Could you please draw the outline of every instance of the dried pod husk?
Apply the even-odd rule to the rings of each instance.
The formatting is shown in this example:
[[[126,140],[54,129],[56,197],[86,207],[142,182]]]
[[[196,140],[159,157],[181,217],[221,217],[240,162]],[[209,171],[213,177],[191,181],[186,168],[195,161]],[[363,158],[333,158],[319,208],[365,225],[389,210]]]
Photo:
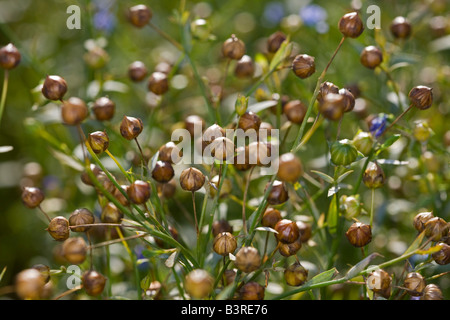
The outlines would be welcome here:
[[[183,152],[182,151],[174,142],[170,141],[159,148],[159,152],[158,156],[159,160],[169,162],[173,164],[180,162],[183,156]]]
[[[231,234],[233,233],[233,229],[232,227],[227,220],[223,219],[219,220],[217,220],[213,222],[212,227],[212,233],[215,238],[218,234],[225,232],[227,232]]]
[[[425,287],[425,288],[420,300],[444,300],[444,298],[441,289],[436,285],[434,284],[430,284]]]
[[[372,272],[367,279],[366,282],[368,289],[372,290],[373,292],[378,294],[382,296],[387,299],[390,296],[392,280],[391,276],[385,271],[381,269],[379,269]]]
[[[168,91],[169,89],[169,84],[168,79],[166,74],[161,72],[153,72],[149,78],[148,83],[148,89],[152,92],[157,95],[162,95]]]
[[[218,188],[219,188],[219,180],[223,180],[222,186],[219,197],[221,199],[226,198],[232,191],[232,184],[230,180],[231,179],[224,178],[220,179],[219,175],[216,175],[211,179],[210,183],[209,194],[212,199],[216,196]]]
[[[386,178],[383,169],[379,166],[377,162],[370,162],[367,167],[363,174],[363,181],[365,185],[369,188],[374,189],[379,188],[384,185]]]
[[[151,192],[151,188],[149,183],[145,181],[139,180],[135,180],[129,187],[127,191],[130,201],[136,204],[142,204],[146,202],[150,197]]]
[[[161,183],[165,183],[171,180],[174,176],[174,170],[171,163],[166,161],[160,161],[160,160],[156,162],[155,166],[152,171],[152,176],[157,182]]]
[[[278,241],[287,244],[295,242],[300,236],[300,232],[297,224],[293,221],[286,219],[282,219],[276,224],[274,228],[277,232],[275,235]]]
[[[70,233],[69,222],[66,218],[61,216],[56,216],[58,217],[53,218],[50,222],[47,229],[46,229],[51,236],[56,240],[59,241],[63,241],[67,239],[69,237]]]
[[[122,212],[118,209],[114,203],[110,202],[103,208],[101,215],[101,221],[105,223],[121,223],[122,220],[124,216]]]
[[[25,206],[32,209],[37,207],[41,204],[45,197],[45,196],[42,190],[38,188],[34,187],[24,187],[23,191],[21,196],[22,202]]]
[[[0,49],[0,66],[4,69],[9,70],[15,68],[20,63],[21,59],[21,55],[18,49],[11,43],[8,44]]]
[[[210,294],[213,289],[214,280],[208,272],[202,269],[195,269],[188,273],[185,278],[184,286],[187,293],[192,297],[197,299],[201,299],[205,298]]]
[[[143,62],[141,61],[133,61],[128,67],[128,75],[130,79],[134,82],[139,82],[144,80],[147,76],[148,72],[147,68]]]
[[[413,223],[415,228],[420,234],[423,230],[424,232],[426,221],[427,223],[430,219],[434,218],[433,212],[422,212],[415,215]]]
[[[237,247],[237,243],[236,239],[231,233],[227,232],[222,232],[217,235],[214,239],[213,244],[213,250],[218,254],[224,256],[226,256],[235,251]]]
[[[234,262],[237,268],[243,272],[248,273],[249,273],[256,270],[260,267],[261,263],[261,258],[259,253],[257,249],[253,247],[245,246],[247,247],[242,247],[237,253],[235,257],[237,258]]]
[[[180,175],[180,186],[181,186],[183,190],[188,191],[194,192],[202,188],[205,182],[205,177],[203,173],[199,170],[195,168],[191,167],[182,171]]]
[[[246,171],[248,170],[256,164],[250,164],[250,158],[249,153],[248,146],[244,146],[246,147],[238,147],[236,150],[236,155],[235,155],[233,164],[235,169],[239,171]]]
[[[129,8],[128,13],[128,17],[131,24],[138,28],[142,28],[148,24],[148,23],[151,19],[153,14],[151,9],[146,6],[146,5],[141,4]]]
[[[268,208],[264,213],[261,221],[261,225],[265,227],[269,227],[273,229],[275,226],[282,218],[280,211],[276,209],[272,208]]]
[[[400,39],[405,39],[409,37],[411,33],[412,28],[410,23],[405,17],[399,16],[395,18],[394,19],[390,26],[390,30],[394,37]]]
[[[413,131],[413,135],[416,140],[422,143],[428,141],[432,133],[431,129],[426,121],[420,121],[422,120],[418,121],[415,121]]]
[[[281,181],[275,180],[269,193],[267,200],[270,205],[277,205],[285,203],[289,198],[289,196],[285,183]],[[269,184],[267,184],[264,193],[269,186]]]
[[[77,97],[72,97],[67,100],[63,101],[61,109],[61,114],[63,122],[68,125],[78,125],[88,117],[89,111],[84,101]]]
[[[90,270],[85,272],[82,276],[82,281],[83,287],[86,293],[91,296],[98,296],[103,292],[106,282],[107,279],[103,275],[98,272],[94,270]]]
[[[92,105],[92,110],[96,119],[99,121],[107,121],[111,120],[114,116],[115,112],[115,103],[110,99],[106,97],[101,97],[96,100],[95,101],[93,107]]]
[[[186,129],[190,132],[191,137],[194,137],[195,133],[195,128],[198,127],[199,134],[201,134],[202,133],[205,126],[205,122],[204,119],[199,116],[195,115],[189,115],[191,116],[186,117],[184,122],[185,128]]]
[[[67,91],[68,87],[66,82],[65,79],[57,75],[47,75],[44,81],[42,88],[42,93],[47,99],[52,100],[61,100],[64,96]]]
[[[246,49],[244,42],[236,37],[233,33],[230,38],[229,38],[223,43],[222,48],[222,52],[224,57],[229,58],[235,60],[239,60],[244,56]]]
[[[432,88],[425,86],[420,85],[415,87],[411,89],[408,96],[412,105],[421,110],[425,110],[431,107],[433,102],[433,95]]]
[[[109,145],[109,138],[105,131],[96,131],[91,133],[90,133],[87,140],[93,152],[97,154],[100,154],[108,149]]]
[[[305,104],[304,104],[299,100],[292,100],[285,104],[283,108],[283,112],[286,116],[289,121],[296,124],[301,124],[303,121],[306,114],[307,108]]]
[[[49,282],[51,278],[50,273],[50,267],[46,265],[42,264],[36,264],[32,266],[32,269],[34,269],[38,270],[41,274],[42,278],[43,278],[45,283],[47,283]]]
[[[360,61],[362,65],[370,69],[374,69],[378,66],[383,62],[383,55],[380,49],[374,46],[366,46],[362,51],[360,55]]]
[[[276,33],[271,34],[267,40],[267,51],[270,53],[276,53],[280,47],[283,42],[287,39],[286,35],[283,32],[279,31],[274,32]]]
[[[122,136],[123,137],[128,140],[131,140],[137,138],[142,131],[143,129],[143,124],[141,119],[139,118],[124,116],[121,122],[120,127],[120,132]]]
[[[44,277],[43,279],[41,272],[36,269],[30,268],[31,269],[26,269],[18,273],[15,277],[15,281],[14,286],[15,292],[20,299],[27,300],[37,300],[41,299],[43,289],[45,285]]]
[[[299,229],[300,233],[300,239],[302,243],[305,243],[311,238],[312,234],[312,228],[310,224],[302,221],[296,221],[296,223]]]
[[[372,241],[372,233],[370,225],[365,224],[360,222],[354,222],[349,228],[345,234],[348,240],[353,246],[358,247],[363,247]]]
[[[359,37],[364,30],[363,22],[362,21],[357,12],[352,12],[344,15],[339,21],[338,26],[341,33],[346,37],[355,38]]]
[[[355,98],[353,94],[347,89],[345,88],[343,88],[339,90],[339,94],[343,96],[344,98],[344,114],[353,110],[355,105]]]
[[[69,223],[72,228],[71,229],[72,231],[77,232],[85,232],[87,231],[91,228],[87,226],[79,227],[75,227],[73,226],[82,225],[89,225],[94,223],[95,219],[93,213],[89,210],[85,208],[80,208],[72,212],[69,218]]]
[[[308,275],[308,270],[303,267],[300,263],[296,262],[297,263],[292,264],[285,269],[284,273],[284,277],[287,284],[291,286],[299,286],[305,283],[307,279]]]
[[[449,231],[449,227],[446,221],[443,219],[439,217],[433,217],[426,222],[424,226],[425,236],[433,240],[433,241],[437,241],[441,240],[441,238],[446,236],[447,235]]]
[[[213,156],[218,160],[224,161],[229,159],[235,156],[235,146],[233,142],[229,139],[225,137],[221,137],[214,139],[209,146],[210,149]]]
[[[251,281],[253,282],[248,282],[241,287],[239,291],[239,296],[241,300],[264,300],[265,290],[263,286],[256,282]]]
[[[234,71],[235,76],[239,78],[252,78],[255,72],[255,65],[252,58],[248,55],[244,55],[239,61],[237,61]]]
[[[412,296],[421,296],[424,290],[426,285],[425,280],[422,275],[416,272],[411,272],[406,275],[404,282],[404,286],[408,291],[408,293]]]
[[[257,114],[250,111],[249,111],[245,113],[239,118],[238,124],[238,128],[239,128],[245,131],[244,132],[251,129],[255,130],[257,132],[259,129],[261,123],[261,119],[260,118]]]
[[[323,97],[322,103],[319,103],[318,108],[319,112],[327,119],[333,121],[337,121],[341,119],[344,113],[345,107],[345,100],[343,96],[339,94],[329,93]]]
[[[83,172],[80,177],[82,182],[87,185],[91,186],[95,186],[94,185],[89,176],[87,172],[88,171],[83,171]],[[94,175],[95,176],[97,177],[99,174],[103,172],[99,167],[94,164],[91,163],[90,165],[90,169]]]
[[[85,261],[87,252],[87,246],[85,240],[81,237],[72,237],[65,240],[62,247],[63,251],[64,258],[71,264],[79,265]]]
[[[357,195],[353,195],[349,196],[343,195],[340,200],[341,206],[340,210],[345,213],[345,218],[350,220],[351,219],[356,217],[359,216],[362,210],[362,205],[359,198],[359,197],[358,193]]]
[[[344,139],[339,141],[335,141],[331,146],[330,150],[331,158],[332,162],[336,165],[341,165],[345,166],[349,165],[355,161],[358,155],[358,150],[349,139]]]
[[[295,241],[291,243],[279,243],[279,252],[282,256],[287,257],[293,256],[294,255],[300,250],[302,246],[301,237],[297,237],[299,238]]]
[[[339,88],[334,84],[330,82],[323,82],[320,86],[318,94],[316,98],[320,105],[321,103],[322,105],[325,96],[332,93],[335,94],[339,94]]]
[[[315,73],[315,58],[306,54],[300,54],[295,57],[292,63],[292,69],[295,75],[301,79],[305,79],[309,77],[313,74]]]
[[[125,207],[129,205],[128,195],[126,196],[118,189],[120,188],[115,188],[113,194],[114,197],[118,200],[121,205],[125,206]],[[128,185],[127,185],[122,185],[120,186],[122,190],[126,195],[129,187]]]
[[[440,251],[437,252],[432,254],[432,257],[435,262],[440,265],[445,265],[450,263],[450,247],[447,243],[441,242],[437,244],[440,245],[442,247]]]
[[[353,145],[355,146],[358,151],[365,155],[368,155],[372,149],[374,144],[374,140],[372,135],[370,134],[372,133],[362,131],[358,131],[356,135],[354,137],[352,141]]]

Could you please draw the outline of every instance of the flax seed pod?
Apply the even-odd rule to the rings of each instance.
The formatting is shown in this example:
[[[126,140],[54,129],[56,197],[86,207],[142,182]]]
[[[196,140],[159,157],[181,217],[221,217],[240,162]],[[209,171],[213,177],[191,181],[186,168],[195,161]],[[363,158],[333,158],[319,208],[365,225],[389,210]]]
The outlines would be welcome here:
[[[424,224],[424,226],[425,236],[433,240],[434,241],[438,241],[443,237],[447,235],[449,231],[449,227],[446,221],[443,219],[439,217],[434,217],[430,219]]]
[[[122,220],[124,216],[122,212],[111,202],[109,202],[103,209],[101,215],[101,221],[105,223],[121,223]]]
[[[15,68],[20,63],[21,59],[21,55],[18,49],[11,43],[10,43],[5,46],[1,48],[0,49],[0,66],[4,69],[9,70]]]
[[[222,46],[222,50],[223,56],[234,60],[239,60],[244,56],[246,49],[244,42],[236,37],[233,33],[230,38],[225,41]]]
[[[367,287],[375,293],[376,293],[382,296],[387,299],[390,296],[392,280],[391,276],[385,271],[381,269],[379,269],[372,272],[367,279],[366,284],[367,282]]]
[[[111,120],[114,116],[115,112],[115,103],[110,99],[106,97],[100,97],[95,101],[93,107],[92,105],[92,110],[96,119],[99,121],[107,121]]]
[[[225,232],[227,232],[231,234],[233,233],[233,228],[229,223],[227,220],[223,219],[219,220],[217,220],[213,222],[212,229],[212,233],[215,238],[218,234]]]
[[[433,95],[432,88],[427,87],[420,85],[422,86],[417,86],[411,89],[411,90],[408,95],[412,105],[421,110],[425,110],[431,107],[431,106],[433,102]]]
[[[96,131],[91,133],[90,133],[87,140],[93,152],[97,154],[100,154],[107,150],[109,146],[109,138],[105,131]]]
[[[384,185],[386,178],[384,172],[377,162],[370,162],[363,174],[363,181],[364,183],[367,187],[372,189],[379,188]]]
[[[424,290],[426,285],[425,280],[422,275],[416,272],[409,272],[405,278],[404,282],[404,286],[407,290],[408,288],[408,293],[412,296],[421,296]]]
[[[411,33],[412,28],[410,23],[409,22],[405,17],[399,16],[395,18],[394,19],[390,26],[390,30],[394,37],[400,39],[405,39],[409,37]]]
[[[151,188],[149,183],[141,180],[135,180],[129,187],[127,191],[127,193],[131,201],[136,204],[142,204],[144,203],[150,198]]]
[[[250,111],[249,111],[245,113],[239,118],[238,124],[238,128],[243,129],[241,130],[247,131],[251,129],[253,129],[258,132],[261,123],[261,119],[260,118],[257,114]]]
[[[224,256],[226,256],[231,253],[234,253],[237,247],[237,242],[235,238],[236,237],[233,237],[231,233],[227,232],[222,232],[217,235],[214,239],[213,244],[213,250],[218,254]]]
[[[277,232],[275,235],[278,241],[289,244],[295,242],[300,236],[300,232],[297,224],[294,222],[290,220],[286,219],[281,219],[283,220],[278,221],[274,228]]]
[[[362,65],[370,69],[374,69],[378,66],[383,62],[383,57],[382,53],[380,49],[374,46],[368,46],[363,49],[363,50],[360,55],[360,61]]]
[[[363,247],[369,243],[371,242],[372,238],[371,226],[360,222],[354,222],[350,227],[345,234],[348,240],[353,246],[358,247]]]
[[[148,81],[148,89],[152,92],[157,95],[162,95],[168,91],[169,89],[169,84],[168,79],[166,74],[161,72],[153,72],[150,77]]]
[[[285,257],[289,257],[294,255],[300,250],[302,246],[301,237],[298,237],[297,240],[291,243],[285,243],[279,242],[279,250],[278,250],[281,255]]]
[[[86,243],[82,237],[72,237],[64,241],[62,248],[64,257],[69,263],[77,265],[82,263],[86,260],[87,247]]]
[[[239,61],[237,61],[234,72],[235,76],[239,78],[250,78],[254,75],[255,71],[255,65],[252,58],[248,55],[244,55]]]
[[[291,286],[299,286],[305,283],[307,279],[308,275],[308,270],[303,267],[300,263],[296,262],[287,268],[286,268],[284,272],[284,277],[287,284]]]
[[[113,194],[114,197],[118,200],[121,205],[125,206],[125,207],[129,205],[128,196],[128,195],[126,196],[123,194],[119,188],[115,188]],[[122,190],[126,195],[129,187],[128,185],[127,185],[122,185],[120,186]]]
[[[78,125],[88,117],[89,111],[84,101],[77,97],[72,97],[63,102],[61,109],[61,114],[63,122],[68,125]]]
[[[425,287],[425,288],[420,300],[444,300],[444,298],[441,289],[436,285],[434,284],[430,284]]]
[[[144,63],[140,61],[135,61],[129,65],[128,70],[128,75],[130,79],[134,82],[139,82],[143,80],[147,77],[148,71]]]
[[[306,114],[307,108],[305,104],[304,104],[299,100],[292,100],[285,104],[283,108],[283,112],[286,116],[289,121],[296,124],[301,124],[303,121]]]
[[[41,273],[37,270],[33,268],[29,268],[31,269],[26,269],[18,273],[15,277],[15,281],[14,286],[15,292],[20,299],[27,300],[38,300],[41,298],[43,287],[44,289],[45,282],[43,278]]]
[[[243,272],[248,273],[249,273],[256,270],[260,267],[261,263],[261,258],[259,253],[257,249],[253,247],[243,247],[237,252],[236,256],[236,260],[234,262],[237,268]]]
[[[339,90],[339,94],[343,96],[344,98],[344,114],[353,110],[355,105],[355,99],[354,95],[347,89],[343,88]]]
[[[45,196],[41,189],[34,187],[24,187],[23,191],[21,196],[22,202],[25,206],[32,209],[38,207],[41,203],[44,200]]]
[[[320,85],[319,92],[316,98],[320,105],[321,103],[322,105],[325,96],[331,93],[338,94],[339,92],[339,88],[334,84],[330,82],[325,82]]]
[[[195,269],[186,275],[184,283],[186,292],[194,298],[201,299],[206,298],[211,292],[213,288],[214,280],[208,272],[204,270],[200,269]]]
[[[166,183],[172,179],[174,175],[174,170],[170,162],[162,161],[157,161],[152,171],[152,176],[157,182],[162,183]]]
[[[261,285],[259,283],[251,281],[243,285],[239,291],[239,295],[241,300],[263,300],[264,298],[265,292],[265,288]]]
[[[413,222],[415,229],[419,232],[420,232],[424,231],[426,222],[427,222],[431,219],[434,218],[433,212],[420,212],[422,213],[418,213],[414,218],[414,222]]]
[[[312,234],[312,228],[310,224],[302,221],[296,221],[296,223],[299,229],[300,233],[300,239],[302,243],[305,243],[311,238]]]
[[[267,227],[274,228],[275,226],[282,218],[280,211],[276,209],[272,208],[268,208],[264,213],[261,221],[261,225],[265,227]]]
[[[340,31],[345,37],[356,38],[364,31],[364,28],[363,23],[357,12],[352,12],[344,15],[339,21],[338,26]]]
[[[450,247],[448,244],[441,242],[437,244],[443,248],[437,252],[432,254],[432,257],[435,262],[440,265],[445,265],[450,263]]]
[[[311,76],[311,75],[315,73],[315,58],[306,54],[300,54],[295,57],[292,64],[292,69],[295,75],[301,79],[305,79]]]
[[[270,205],[278,205],[286,202],[289,198],[289,196],[285,183],[277,180],[276,179],[273,183],[271,191],[269,193],[267,200]],[[267,183],[265,191],[267,189],[269,185]]]
[[[133,117],[128,116],[124,116],[121,122],[120,127],[120,132],[123,137],[128,140],[132,140],[138,137],[142,131],[143,129],[143,124],[141,119]]]
[[[201,171],[195,168],[191,167],[182,171],[180,175],[180,184],[183,190],[188,191],[194,192],[202,188],[205,182],[205,177]]]
[[[93,224],[95,220],[94,216],[91,211],[85,208],[80,208],[82,209],[77,209],[71,213],[70,217],[69,218],[69,224],[72,228],[70,229],[75,232],[85,232],[89,230],[90,228],[89,226],[77,227],[74,226],[81,225],[88,225]]]
[[[267,51],[270,53],[276,53],[280,47],[283,42],[287,39],[286,35],[282,32],[280,31],[276,31],[276,32],[269,36],[268,40],[267,41]]]
[[[61,77],[57,75],[48,75],[45,79],[42,88],[42,93],[47,99],[52,100],[61,100],[64,96],[67,91],[68,88],[67,83],[64,78]]]
[[[129,8],[128,15],[129,20],[131,24],[138,28],[142,28],[148,24],[148,23],[151,19],[153,14],[151,9],[146,6],[146,5],[141,4]]]
[[[332,162],[336,165],[341,165],[345,166],[349,165],[355,161],[358,155],[358,151],[351,141],[347,139],[342,139],[344,140],[336,141],[331,145],[330,152]]]
[[[182,151],[174,142],[171,141],[167,143],[160,147],[158,156],[159,160],[169,162],[173,164],[180,162],[183,156],[183,152]]]
[[[327,119],[333,121],[337,121],[341,119],[344,113],[345,107],[346,107],[345,103],[345,99],[343,95],[332,93],[327,93],[323,98],[322,102],[319,104],[318,109],[323,116]]]
[[[53,218],[50,222],[47,229],[46,229],[51,236],[56,240],[58,241],[62,241],[66,240],[69,236],[70,233],[69,222],[67,219],[61,216],[56,216],[58,217]]]
[[[195,115],[191,115],[185,118],[184,123],[185,129],[187,129],[192,137],[194,137],[195,131],[194,129],[197,127],[201,130],[199,130],[200,135],[202,133],[205,126],[205,122],[204,119],[199,116]]]
[[[86,271],[82,276],[82,279],[83,287],[86,293],[91,296],[98,296],[103,292],[106,282],[107,279],[101,274],[94,270],[88,270],[90,271]]]

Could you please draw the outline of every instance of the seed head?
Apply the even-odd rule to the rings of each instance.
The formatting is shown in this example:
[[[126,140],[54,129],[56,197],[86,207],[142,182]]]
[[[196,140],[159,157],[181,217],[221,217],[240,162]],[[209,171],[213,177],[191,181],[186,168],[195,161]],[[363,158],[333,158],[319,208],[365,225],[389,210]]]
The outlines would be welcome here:
[[[300,232],[297,224],[293,221],[286,219],[282,219],[276,224],[274,228],[277,232],[275,235],[278,241],[289,244],[295,242],[300,236]]]
[[[85,240],[81,237],[72,237],[65,240],[62,247],[64,258],[71,264],[77,265],[82,263],[86,260],[87,246]]]
[[[222,46],[222,50],[223,56],[234,60],[239,60],[244,56],[246,49],[244,42],[236,37],[233,33],[230,38],[225,41]]]
[[[142,132],[143,128],[143,124],[141,119],[133,117],[125,116],[124,116],[121,122],[120,127],[120,132],[123,137],[128,140],[132,140],[138,137],[141,132]]]
[[[282,32],[280,31],[276,31],[276,32],[269,36],[268,40],[267,41],[267,49],[269,53],[276,53],[280,47],[283,42],[287,39],[286,35]]]
[[[223,256],[227,256],[230,253],[234,253],[237,247],[237,242],[235,238],[231,233],[227,232],[222,232],[217,235],[214,239],[213,246],[213,250],[218,254]]]
[[[339,94],[330,93],[325,95],[321,103],[319,103],[318,109],[325,118],[333,121],[337,121],[341,119],[344,113],[346,107],[345,100],[344,96]]]
[[[174,142],[169,142],[160,147],[158,156],[159,160],[169,162],[173,164],[175,164],[182,160],[183,153]]]
[[[372,162],[370,163],[369,163],[366,169],[363,174],[363,181],[365,185],[369,188],[374,189],[378,188],[384,185],[385,181],[385,175],[383,169],[379,166],[377,162]]]
[[[109,145],[109,138],[105,131],[96,131],[91,133],[90,133],[88,137],[88,142],[94,153],[99,154],[100,154],[108,149]]]
[[[140,4],[129,8],[128,16],[129,20],[134,26],[138,28],[142,28],[146,25],[148,24],[152,17],[152,10],[145,5]]]
[[[38,300],[41,298],[42,292],[44,288],[45,282],[40,271],[31,267],[30,269],[26,269],[20,272],[16,275],[15,280],[14,288],[17,295],[20,299],[27,300]]]
[[[353,246],[358,247],[363,247],[370,243],[372,239],[372,233],[371,228],[369,225],[359,222],[354,222],[350,227],[345,234],[348,240]]]
[[[305,243],[311,238],[312,234],[312,228],[310,224],[302,221],[296,221],[296,223],[299,229],[300,233],[300,239],[302,243]]]
[[[394,37],[400,39],[405,39],[409,37],[410,36],[412,27],[408,20],[404,17],[400,16],[397,16],[392,22],[390,26],[390,30]]]
[[[238,78],[250,78],[254,75],[255,69],[255,65],[252,58],[248,55],[244,55],[239,61],[237,61],[234,73]]]
[[[289,198],[288,192],[285,183],[281,181],[275,180],[273,183],[272,188],[269,193],[267,200],[270,205],[278,205],[283,203],[287,201]],[[265,191],[269,185],[269,183],[267,183]]]
[[[344,106],[345,104],[344,112],[349,112],[353,110],[355,105],[355,98],[353,94],[347,89],[345,88],[343,88],[339,90],[339,94],[343,96],[344,98]]]
[[[103,292],[106,282],[107,279],[101,274],[94,270],[88,270],[90,271],[86,271],[82,276],[82,279],[83,287],[87,294],[91,296],[98,296]]]
[[[72,227],[79,225],[86,225],[93,224],[95,220],[94,216],[91,211],[85,208],[80,208],[82,209],[77,209],[71,213],[70,217],[69,218],[69,225]],[[77,232],[84,232],[88,231],[91,227],[74,227],[76,228],[71,228],[72,231]]]
[[[68,89],[66,81],[61,77],[57,75],[48,75],[45,79],[45,80],[42,87],[42,93],[47,99],[52,100],[61,100],[64,96]]]
[[[245,131],[244,132],[248,130],[253,129],[258,132],[261,122],[261,121],[260,117],[256,114],[250,111],[249,111],[245,113],[239,118],[238,124],[238,128],[239,128]]]
[[[315,58],[306,54],[300,54],[295,57],[292,64],[292,69],[295,75],[302,79],[305,79],[309,77],[313,74],[315,73]]]
[[[449,231],[449,227],[446,221],[443,219],[439,217],[434,217],[430,219],[424,224],[424,226],[425,236],[432,239],[434,241],[438,241],[443,237],[447,235]]]
[[[131,201],[136,204],[142,204],[144,203],[150,198],[151,188],[149,183],[141,180],[135,180],[129,187],[127,191],[127,193]]]
[[[15,68],[20,63],[21,59],[21,55],[18,49],[11,43],[9,43],[9,44],[0,48],[0,66],[4,69],[9,70]]]
[[[135,61],[129,65],[128,68],[128,75],[130,79],[134,82],[138,82],[142,81],[147,77],[148,71],[145,65],[142,61]]]
[[[155,72],[153,73],[152,73],[148,81],[148,89],[152,92],[157,95],[162,95],[168,91],[169,89],[169,84],[168,79],[166,74],[161,72]]]
[[[363,49],[363,50],[360,55],[360,61],[362,65],[370,69],[374,69],[381,64],[383,60],[383,56],[381,50],[374,46],[368,46]]]
[[[432,88],[420,85],[420,86],[413,87],[409,93],[409,98],[411,102],[411,104],[421,110],[425,110],[431,107],[431,106],[433,102],[433,97]]]
[[[303,121],[306,114],[307,108],[305,104],[304,104],[299,100],[292,100],[285,104],[283,108],[283,112],[286,116],[290,122],[297,124],[301,124]]]
[[[279,242],[280,246],[279,247],[279,252],[282,256],[287,257],[293,256],[294,255],[300,250],[302,246],[301,237],[298,237],[297,240],[291,243],[283,243]]]
[[[416,230],[420,233],[420,232],[424,231],[426,222],[427,222],[431,219],[434,218],[433,212],[420,212],[422,213],[418,213],[414,218],[414,226]]]
[[[65,124],[72,125],[78,125],[88,117],[89,111],[85,103],[82,99],[76,97],[72,97],[62,103],[61,112],[62,119]]]
[[[229,224],[227,220],[221,219],[222,220],[217,220],[213,222],[212,229],[212,233],[214,237],[222,233],[227,232],[231,234],[233,233],[233,229],[231,225]]]
[[[433,259],[437,264],[441,265],[445,265],[450,263],[450,246],[447,244],[442,242],[437,244],[440,245],[442,247],[440,251],[437,252],[432,254]]]
[[[409,272],[405,278],[404,282],[404,286],[407,290],[408,288],[408,293],[412,296],[421,296],[424,290],[426,285],[425,280],[422,275],[416,272]]]
[[[430,284],[426,286],[421,297],[421,300],[444,300],[444,298],[441,289],[436,285],[434,284]]]
[[[180,184],[183,190],[194,192],[202,188],[205,182],[205,177],[201,171],[195,168],[191,167],[182,171],[180,175]]]
[[[101,221],[105,223],[121,223],[123,216],[124,216],[122,212],[118,209],[114,203],[110,202],[103,208],[101,215]]]
[[[152,176],[156,181],[161,183],[165,183],[169,181],[173,178],[174,174],[174,170],[170,162],[162,161],[157,161],[152,171]]]
[[[364,28],[363,23],[357,12],[352,12],[344,15],[339,21],[338,26],[340,31],[345,37],[356,38],[364,31]]]
[[[242,286],[240,290],[239,291],[240,299],[243,300],[264,300],[265,290],[265,288],[261,285],[259,283],[255,282],[251,281],[253,282],[249,282]]]
[[[355,161],[358,155],[358,151],[351,141],[347,139],[344,139],[339,141],[335,141],[331,146],[330,150],[331,158],[332,162],[337,165],[341,165],[345,166],[349,165]]]
[[[262,226],[266,227],[275,228],[275,226],[282,218],[280,211],[276,209],[272,208],[268,208],[264,213],[261,222]]]
[[[237,268],[243,272],[248,273],[249,273],[256,270],[260,267],[261,263],[261,258],[259,253],[257,249],[253,247],[243,247],[237,252],[236,256],[236,260],[234,262]]]
[[[70,233],[69,222],[67,219],[61,216],[57,216],[51,220],[47,229],[46,229],[53,238],[58,241],[62,241],[66,240],[69,236]]]
[[[305,283],[307,279],[308,275],[308,270],[303,267],[300,263],[296,262],[295,263],[290,265],[289,267],[285,269],[284,273],[284,277],[287,284],[291,286],[299,286]]]
[[[322,104],[325,96],[331,93],[338,94],[339,92],[339,88],[334,84],[330,82],[325,82],[320,85],[319,92],[316,99],[320,103],[318,104]]]
[[[34,187],[25,187],[22,192],[21,196],[23,204],[29,208],[35,208],[39,206],[43,200],[44,200],[45,196],[41,189]]]
[[[106,97],[99,97],[94,103],[92,110],[96,119],[99,121],[108,121],[112,119],[115,113],[115,103],[110,99]]]
[[[200,269],[195,269],[186,275],[184,283],[186,292],[194,298],[201,299],[206,298],[211,292],[213,288],[214,280],[208,272],[204,270]]]

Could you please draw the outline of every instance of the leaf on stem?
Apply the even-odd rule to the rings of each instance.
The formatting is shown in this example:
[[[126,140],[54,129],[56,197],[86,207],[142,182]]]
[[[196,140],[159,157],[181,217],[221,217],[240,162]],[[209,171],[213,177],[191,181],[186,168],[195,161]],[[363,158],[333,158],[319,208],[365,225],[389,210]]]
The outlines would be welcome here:
[[[414,241],[410,246],[404,253],[403,255],[409,254],[410,253],[418,249],[420,246],[424,238],[425,234],[424,230],[423,232],[422,232],[418,235]]]
[[[331,184],[334,184],[335,182],[335,180],[330,176],[322,172],[314,170],[311,170],[311,172],[315,173],[321,177],[322,179]]]
[[[329,207],[327,219],[327,223],[329,230],[331,234],[335,234],[337,231],[338,213],[339,213],[338,209],[336,205],[336,199],[337,195],[335,194],[334,194]]]
[[[346,280],[350,280],[359,275],[359,273],[363,271],[375,257],[381,257],[383,256],[377,253],[373,253],[368,256],[359,262],[350,269],[345,276]]]
[[[165,262],[166,267],[171,268],[175,265],[175,262],[179,252],[178,250],[177,250],[173,252]]]
[[[53,149],[51,149],[51,151],[54,157],[59,160],[62,164],[66,165],[76,170],[77,171],[81,172],[84,170],[84,166],[78,161],[76,160],[71,156],[69,156],[63,153]]]
[[[342,181],[349,175],[353,172],[355,171],[353,170],[349,170],[351,171],[348,171],[344,173],[340,176],[337,178],[336,182],[339,183]]]
[[[400,134],[395,134],[387,139],[379,148],[376,152],[375,155],[378,155],[383,151],[388,148],[398,140],[401,136]]]
[[[332,268],[319,274],[315,276],[310,280],[305,283],[305,286],[309,286],[320,283],[332,280],[338,272],[336,268]]]

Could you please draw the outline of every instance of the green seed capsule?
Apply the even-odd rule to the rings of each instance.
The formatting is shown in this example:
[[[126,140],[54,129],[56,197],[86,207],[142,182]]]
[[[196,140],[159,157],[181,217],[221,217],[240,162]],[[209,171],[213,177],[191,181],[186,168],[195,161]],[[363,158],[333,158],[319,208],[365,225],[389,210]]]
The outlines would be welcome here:
[[[337,165],[348,165],[355,161],[358,155],[358,151],[351,141],[347,139],[342,139],[344,140],[337,141],[333,143],[330,150],[332,162]]]

